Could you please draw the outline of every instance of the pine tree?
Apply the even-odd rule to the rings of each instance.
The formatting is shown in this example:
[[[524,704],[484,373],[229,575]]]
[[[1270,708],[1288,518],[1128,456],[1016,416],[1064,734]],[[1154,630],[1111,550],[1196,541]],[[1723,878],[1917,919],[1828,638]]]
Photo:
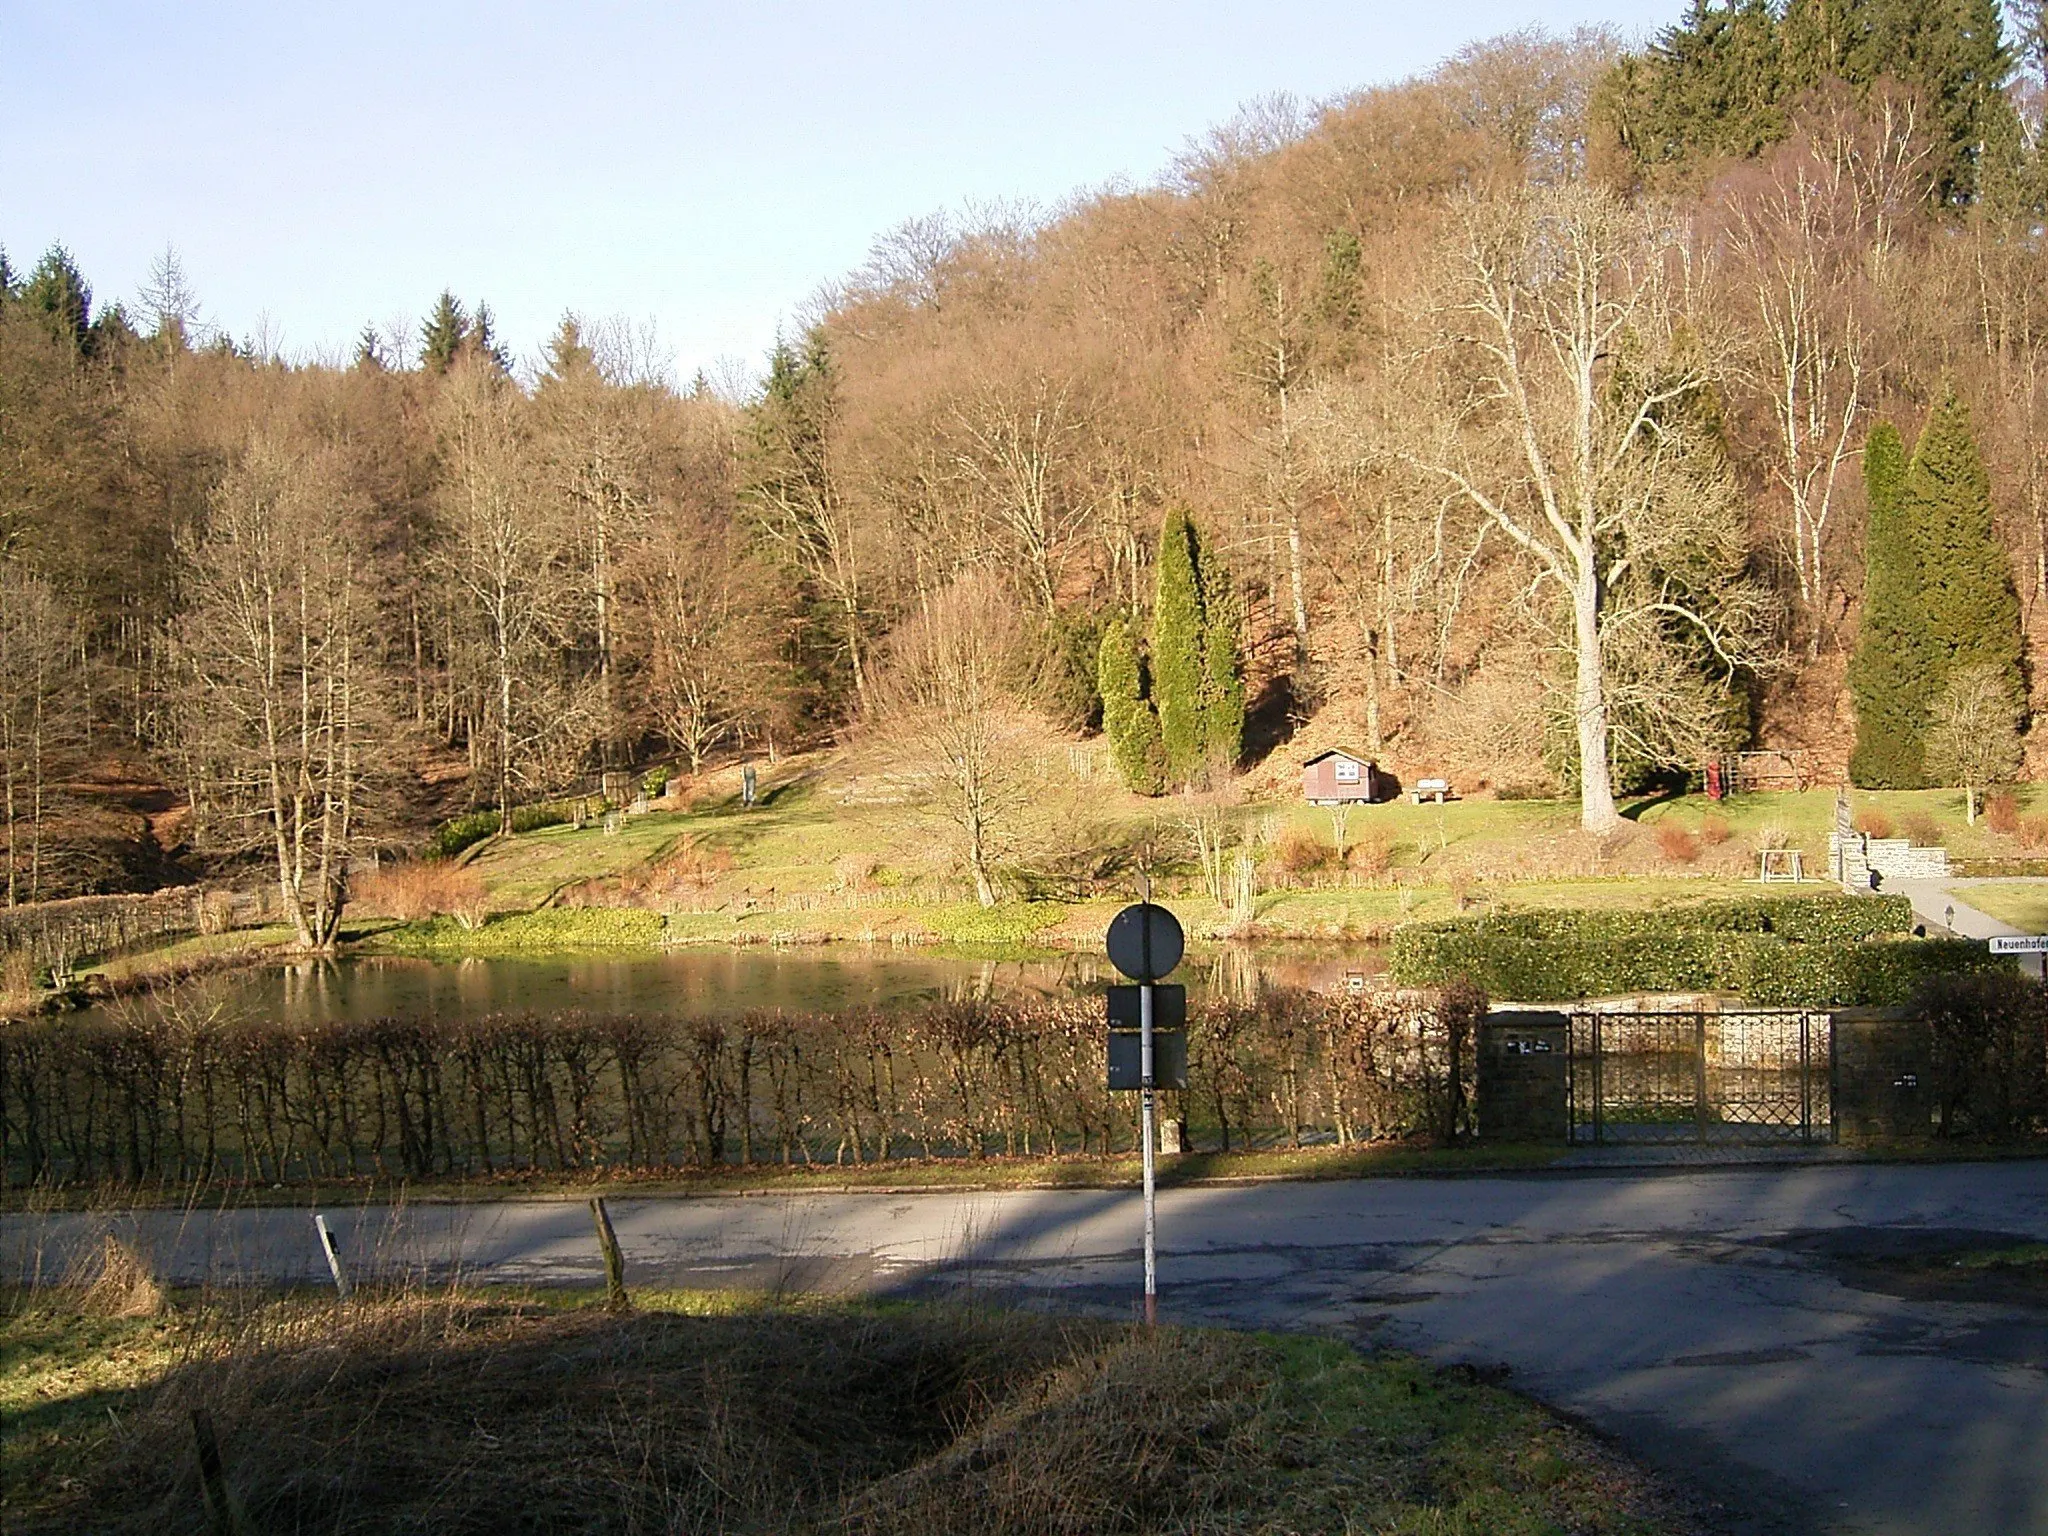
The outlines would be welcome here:
[[[1879,422],[1866,441],[1864,463],[1867,512],[1864,597],[1855,650],[1847,673],[1857,719],[1857,739],[1848,765],[1852,783],[1865,788],[1910,788],[1924,782],[1924,731],[1931,693],[1924,618],[1920,603],[1917,547],[1902,504],[1907,469],[1903,439],[1890,422]]]
[[[1918,556],[1920,600],[1930,661],[1926,699],[1939,697],[1950,677],[1968,669],[1987,668],[2002,680],[2014,701],[2022,699],[2020,612],[2009,559],[1995,536],[1988,474],[1972,434],[1969,411],[1950,382],[1927,422],[1906,474],[1901,502]]]
[[[456,359],[470,330],[470,318],[452,293],[444,289],[422,328],[422,368],[431,373],[445,373]]]
[[[88,350],[91,337],[91,291],[65,247],[53,245],[21,288],[19,296],[27,307],[42,317],[54,336],[81,352]]]
[[[1165,788],[1164,756],[1158,719],[1149,700],[1144,695],[1144,680],[1135,642],[1128,625],[1119,617],[1105,628],[1098,656],[1098,682],[1102,703],[1104,731],[1110,741],[1113,758],[1127,786],[1138,794],[1159,795]]]
[[[1204,617],[1195,534],[1186,513],[1177,507],[1169,512],[1161,532],[1152,633],[1153,693],[1169,782],[1183,784],[1198,774],[1208,756],[1209,736],[1205,704]]]
[[[1206,569],[1197,569],[1203,593],[1203,642],[1205,734],[1208,760],[1225,771],[1234,771],[1242,753],[1246,703],[1238,636],[1240,611],[1228,578],[1212,561]]]

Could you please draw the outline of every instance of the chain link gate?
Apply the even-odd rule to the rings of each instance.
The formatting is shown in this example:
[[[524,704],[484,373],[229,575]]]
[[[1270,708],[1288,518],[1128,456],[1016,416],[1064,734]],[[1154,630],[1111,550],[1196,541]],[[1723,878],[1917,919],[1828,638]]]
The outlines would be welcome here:
[[[1827,1013],[1787,1009],[1747,1009],[1730,1011],[1626,1011],[1580,1010],[1572,1012],[1567,1065],[1570,1140],[1576,1144],[1671,1142],[1815,1144],[1834,1140],[1831,1019]]]

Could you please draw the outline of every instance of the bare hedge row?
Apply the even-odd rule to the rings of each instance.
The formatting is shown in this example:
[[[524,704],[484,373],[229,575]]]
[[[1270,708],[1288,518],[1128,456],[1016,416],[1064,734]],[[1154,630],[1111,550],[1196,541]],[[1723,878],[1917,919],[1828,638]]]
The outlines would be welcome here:
[[[636,1015],[425,1017],[288,1026],[146,1001],[118,1019],[37,1018],[0,1027],[0,1159],[8,1182],[90,1183],[225,1178],[272,1182],[370,1173],[417,1178],[522,1171],[623,1168],[1123,1151],[1135,1145],[1135,1095],[1108,1093],[1099,998],[1017,1003],[942,1003],[907,1012],[753,1013],[718,1020]],[[1332,1136],[1342,1143],[1421,1131],[1448,1137],[1464,1117],[1473,1031],[1484,1000],[1457,990],[1341,998],[1277,991],[1252,1004],[1209,1004],[1190,1021],[1190,1089],[1164,1098],[1190,1149]]]

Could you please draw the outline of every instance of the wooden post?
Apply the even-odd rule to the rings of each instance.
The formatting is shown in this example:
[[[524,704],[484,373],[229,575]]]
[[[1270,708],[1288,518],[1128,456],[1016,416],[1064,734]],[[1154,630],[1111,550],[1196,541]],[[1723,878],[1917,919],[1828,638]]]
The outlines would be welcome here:
[[[197,1449],[203,1496],[215,1536],[241,1536],[241,1525],[228,1492],[223,1461],[209,1411],[202,1406],[190,1410]]]
[[[338,1300],[345,1302],[349,1297],[351,1288],[347,1279],[338,1250],[338,1245],[326,1222],[324,1214],[315,1212],[314,1221],[326,1260],[335,1284]]]
[[[606,1271],[607,1305],[614,1310],[625,1310],[629,1304],[624,1278],[623,1257],[603,1197],[592,1197],[589,1202]]]

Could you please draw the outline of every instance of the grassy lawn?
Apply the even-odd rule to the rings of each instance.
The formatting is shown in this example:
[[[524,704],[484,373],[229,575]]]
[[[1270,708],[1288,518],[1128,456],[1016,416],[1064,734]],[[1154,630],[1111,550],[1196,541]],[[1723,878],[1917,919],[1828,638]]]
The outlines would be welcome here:
[[[9,1532],[206,1532],[189,1408],[205,1405],[217,1432],[230,1494],[247,1530],[507,1530],[938,1533],[1383,1531],[1657,1535],[1695,1530],[1668,1489],[1578,1429],[1470,1374],[1312,1339],[1065,1320],[990,1309],[638,1292],[632,1313],[608,1314],[583,1293],[403,1295],[354,1301],[220,1296],[130,1318],[89,1315],[64,1292],[16,1299],[0,1319],[0,1408],[8,1419],[0,1513]]]
[[[2027,932],[2037,933],[2048,932],[2048,881],[2006,881],[1964,887],[1959,894],[1963,900],[1990,916]]]

